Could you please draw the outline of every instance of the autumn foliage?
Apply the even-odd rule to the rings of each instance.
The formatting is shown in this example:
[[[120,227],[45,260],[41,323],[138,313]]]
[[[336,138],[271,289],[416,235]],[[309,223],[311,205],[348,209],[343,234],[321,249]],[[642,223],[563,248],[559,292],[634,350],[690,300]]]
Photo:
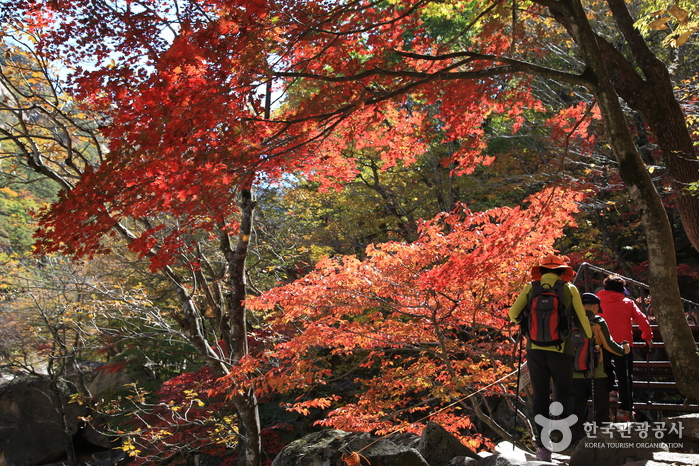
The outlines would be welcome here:
[[[380,153],[386,168],[399,162],[408,165],[425,152],[433,137],[456,148],[442,160],[457,173],[469,173],[479,164],[493,161],[486,153],[486,122],[493,114],[507,117],[511,131],[519,130],[528,112],[545,110],[530,92],[527,78],[510,79],[506,69],[493,68],[492,54],[509,49],[512,40],[491,22],[470,32],[475,43],[486,37],[480,53],[448,56],[425,23],[451,17],[458,7],[446,5],[444,12],[423,1],[386,5],[382,9],[363,3],[341,7],[312,2],[208,2],[176,12],[178,33],[170,42],[157,33],[175,16],[167,2],[151,2],[143,12],[127,8],[121,14],[74,2],[19,2],[29,13],[27,25],[42,34],[40,50],[74,63],[75,94],[104,114],[110,123],[102,129],[110,144],[109,157],[98,167],[87,166],[77,187],[42,217],[39,233],[41,252],[64,252],[79,257],[107,251],[104,240],[118,221],[165,215],[180,219],[177,228],[151,222],[130,245],[133,251],[149,258],[155,271],[193,252],[187,235],[236,230],[236,190],[250,185],[258,177],[274,181],[291,172],[334,188],[355,177],[358,169],[351,153],[364,150]],[[279,95],[287,100],[270,114],[265,99]],[[103,41],[72,41],[72,37],[101,35]],[[89,56],[101,65],[87,70],[81,64]]]
[[[319,183],[321,190],[339,189],[359,173],[359,155],[375,155],[379,167],[408,166],[429,150],[448,148],[440,162],[454,174],[469,174],[494,160],[489,143],[500,135],[522,136],[509,151],[536,153],[561,164],[550,171],[562,173],[572,154],[584,163],[593,149],[608,157],[595,126],[606,113],[593,105],[595,86],[607,81],[596,75],[582,45],[607,42],[603,35],[585,43],[575,34],[584,29],[565,2],[506,3],[414,0],[395,2],[334,2],[243,0],[112,2],[77,0],[21,0],[0,6],[1,17],[15,19],[37,38],[37,56],[62,60],[70,71],[70,90],[99,120],[98,157],[70,153],[55,172],[69,174],[60,200],[40,214],[37,251],[82,258],[108,252],[116,243],[108,237],[120,235],[133,253],[150,261],[151,273],[165,271],[180,305],[172,317],[199,353],[221,375],[220,392],[233,396],[239,410],[248,407],[250,438],[254,438],[256,401],[243,389],[252,387],[261,395],[287,391],[299,398],[287,407],[304,414],[315,408],[325,411],[319,424],[386,434],[397,429],[418,431],[428,416],[465,437],[473,437],[472,414],[487,409],[485,395],[507,394],[513,347],[506,311],[535,261],[553,250],[576,209],[576,194],[552,186],[527,199],[527,205],[473,212],[463,205],[422,224],[417,242],[370,245],[365,257],[326,257],[308,276],[243,303],[246,254],[254,208],[253,187],[285,182],[288,177]],[[247,352],[245,318],[250,310],[269,313],[270,336],[236,367]],[[545,141],[540,148],[521,147],[537,130]],[[561,56],[549,56],[549,43],[562,43]],[[532,84],[552,86],[536,96]],[[618,72],[634,69],[609,62]],[[682,153],[667,145],[667,153]]]
[[[527,199],[528,207],[502,208],[473,213],[464,206],[423,223],[418,240],[410,244],[393,242],[369,247],[365,261],[350,256],[324,259],[311,274],[293,283],[248,300],[249,308],[274,311],[270,325],[277,331],[277,344],[242,363],[247,375],[258,373],[252,380],[260,393],[288,392],[299,397],[286,407],[307,415],[312,408],[321,408],[326,415],[318,424],[353,431],[370,431],[381,434],[405,430],[419,433],[428,418],[467,438],[475,448],[485,441],[473,431],[472,403],[482,404],[484,395],[506,395],[516,378],[501,379],[513,370],[512,356],[515,346],[506,310],[529,277],[528,269],[549,251],[566,226],[571,226],[579,195],[560,188],[549,188]],[[228,378],[236,385],[245,383],[237,371]]]

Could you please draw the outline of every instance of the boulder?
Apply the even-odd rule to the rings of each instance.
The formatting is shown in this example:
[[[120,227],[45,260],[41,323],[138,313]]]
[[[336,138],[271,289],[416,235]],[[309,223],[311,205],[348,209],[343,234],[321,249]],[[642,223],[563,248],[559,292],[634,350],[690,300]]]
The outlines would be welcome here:
[[[624,464],[623,466],[696,466],[699,462],[699,455],[686,453],[660,452],[654,452],[652,461],[647,461],[645,460],[632,462]]]
[[[669,450],[665,443],[653,439],[652,434],[643,438],[640,430],[634,425],[637,423],[611,423],[603,429],[599,429],[594,434],[590,434],[579,441],[571,453],[569,466],[608,465],[624,465],[628,463],[647,461],[652,461],[656,452]]]
[[[104,451],[96,452],[92,454],[92,461],[85,463],[91,466],[113,466],[124,465],[130,462],[133,458],[129,457],[126,452],[119,450],[106,450]],[[199,466],[199,464],[195,462],[195,465]]]
[[[663,418],[662,420],[668,427],[673,425],[675,426],[681,426],[682,431],[680,435],[673,430],[674,435],[672,437],[674,441],[682,441],[683,439],[687,439],[693,442],[699,441],[699,413],[690,413],[685,415]]]
[[[103,398],[110,399],[115,395],[113,394],[131,390],[128,386],[135,383],[139,386],[146,385],[156,380],[155,374],[146,366],[120,364],[111,365],[103,365],[93,370],[93,374],[90,381],[87,383],[87,387],[92,397],[98,400]]]
[[[452,459],[448,464],[448,466],[474,466],[476,465],[478,460],[475,459],[470,457],[462,456],[457,456]]]
[[[47,463],[56,460],[65,455],[68,445],[72,445],[72,439],[82,424],[78,417],[86,415],[86,409],[75,403],[69,403],[70,396],[78,391],[73,384],[62,379],[52,382],[45,377],[35,376],[21,376],[0,385],[0,464],[19,466]]]
[[[286,446],[273,461],[272,466],[344,466],[348,464],[342,458],[354,453],[361,455],[373,466],[430,466],[415,449],[395,444],[386,438],[378,437],[365,433],[350,433],[339,430],[332,429],[312,433]]]
[[[499,455],[492,455],[487,457],[486,457],[472,463],[463,463],[469,466],[519,466],[533,464],[527,462],[514,460],[514,459]],[[537,463],[540,464],[549,464],[547,463]]]
[[[455,437],[438,424],[430,421],[423,430],[417,450],[428,463],[431,466],[447,466],[454,457],[461,456],[469,457],[475,459],[481,459],[478,455],[470,449],[464,445]]]
[[[395,444],[417,449],[421,439],[421,436],[408,432],[398,432],[386,436],[386,438]]]

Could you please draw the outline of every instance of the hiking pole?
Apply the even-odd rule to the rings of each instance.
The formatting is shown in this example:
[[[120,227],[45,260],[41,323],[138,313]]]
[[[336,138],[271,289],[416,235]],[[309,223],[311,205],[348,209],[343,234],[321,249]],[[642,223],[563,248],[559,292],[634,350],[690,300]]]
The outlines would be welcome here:
[[[596,421],[596,414],[595,391],[595,357],[594,350],[595,348],[594,333],[591,326],[591,330],[593,333],[590,346],[590,354],[589,356],[591,361],[590,365],[591,383],[591,390],[592,412],[592,422],[595,423]]]
[[[522,334],[522,330],[520,329],[517,342],[518,348],[518,357],[517,376],[517,380],[515,396],[514,407],[515,411],[514,416],[512,430],[513,447],[513,451],[515,450],[516,436],[516,423],[518,416],[518,406],[520,386],[521,373],[522,357],[522,341],[523,339]]]
[[[646,368],[647,390],[648,402],[649,408],[653,403],[651,393],[651,385],[650,362],[650,356],[651,348],[649,344],[646,353]],[[633,384],[631,384],[631,385],[633,389]],[[633,397],[633,390],[632,395]],[[632,368],[633,371],[633,365]]]

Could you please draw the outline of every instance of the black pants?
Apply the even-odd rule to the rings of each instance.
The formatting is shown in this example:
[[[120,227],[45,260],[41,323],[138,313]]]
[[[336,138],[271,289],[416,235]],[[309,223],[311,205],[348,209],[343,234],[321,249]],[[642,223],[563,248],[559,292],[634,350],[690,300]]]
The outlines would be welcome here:
[[[633,411],[633,401],[632,397],[633,379],[633,352],[623,356],[616,355],[605,350],[604,353],[605,371],[608,377],[608,388],[610,391],[617,388],[619,396],[619,408],[631,412]]]
[[[592,398],[592,385],[591,380],[594,380],[594,413],[593,420],[598,426],[610,421],[608,390],[607,385],[607,378],[573,378],[573,392],[574,396],[573,407],[573,413],[579,418],[573,427],[573,441],[576,442],[584,437],[584,424],[587,420],[586,410],[588,400]]]
[[[554,392],[554,401],[560,402],[563,407],[563,412],[560,417],[565,418],[572,413],[573,405],[573,378],[574,356],[547,350],[530,349],[527,354],[527,363],[529,370],[533,395],[533,416],[541,415],[547,418],[551,418],[549,411],[551,400],[551,382],[553,382]],[[534,422],[537,431],[536,446],[542,446],[541,433],[543,426]]]

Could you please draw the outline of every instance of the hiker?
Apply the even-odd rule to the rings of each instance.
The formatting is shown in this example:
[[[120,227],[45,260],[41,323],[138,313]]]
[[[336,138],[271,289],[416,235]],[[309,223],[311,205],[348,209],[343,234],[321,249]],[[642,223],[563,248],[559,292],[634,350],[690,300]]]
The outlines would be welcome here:
[[[564,419],[572,413],[573,403],[573,391],[572,387],[574,356],[574,349],[570,343],[568,334],[564,343],[547,346],[532,343],[532,338],[528,334],[527,345],[527,359],[533,395],[533,414],[549,418],[551,380],[554,387],[554,397],[563,407],[563,413],[559,416]],[[559,256],[549,255],[538,265],[533,267],[531,271],[533,282],[527,284],[510,309],[509,317],[512,322],[521,323],[525,319],[524,310],[531,313],[530,300],[535,285],[551,288],[560,280],[563,300],[568,324],[571,320],[569,316],[575,316],[587,338],[591,337],[591,329],[577,288],[569,283],[576,273]],[[536,422],[537,437],[535,441],[537,448],[537,459],[543,461],[551,461],[551,452],[545,447],[541,436],[543,427]]]
[[[585,412],[588,400],[592,398],[594,411],[592,418],[596,424],[601,425],[610,421],[609,400],[609,394],[607,378],[604,368],[604,356],[603,349],[616,355],[622,356],[630,353],[631,349],[628,340],[618,343],[612,339],[606,321],[599,315],[601,300],[594,293],[582,293],[581,299],[591,326],[594,338],[590,343],[598,348],[592,351],[593,357],[597,359],[592,366],[582,371],[575,370],[573,376],[573,391],[574,395],[573,412],[578,418],[578,422],[573,427],[573,444],[583,438],[584,434]],[[584,360],[589,361],[589,351],[585,347],[587,354],[583,355]],[[580,356],[576,354],[576,359]]]
[[[614,341],[634,341],[633,336],[632,322],[636,323],[641,331],[641,337],[651,350],[653,334],[649,321],[645,315],[638,307],[625,288],[626,283],[624,279],[617,275],[610,275],[604,279],[604,289],[598,291],[597,295],[601,302],[601,314],[607,323],[611,335]],[[619,404],[616,420],[622,422],[628,422],[633,420],[633,401],[632,397],[633,381],[633,352],[620,356],[606,351],[604,355],[605,368],[608,378],[608,387],[613,399],[615,390],[618,394]],[[619,383],[615,385],[615,379]]]

